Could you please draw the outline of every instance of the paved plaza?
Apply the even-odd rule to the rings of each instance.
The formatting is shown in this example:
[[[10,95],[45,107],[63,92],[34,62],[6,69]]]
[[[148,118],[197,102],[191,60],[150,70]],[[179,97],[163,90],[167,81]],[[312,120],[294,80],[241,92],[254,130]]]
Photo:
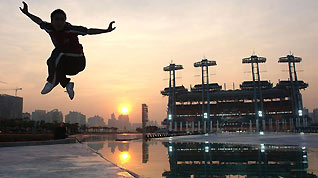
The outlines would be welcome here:
[[[84,144],[76,143],[70,144],[43,145],[33,146],[4,147],[0,147],[0,177],[3,178],[55,178],[81,177],[85,178],[92,177],[97,178],[101,177],[114,178],[129,178],[133,177],[126,171],[120,168],[96,154]]]

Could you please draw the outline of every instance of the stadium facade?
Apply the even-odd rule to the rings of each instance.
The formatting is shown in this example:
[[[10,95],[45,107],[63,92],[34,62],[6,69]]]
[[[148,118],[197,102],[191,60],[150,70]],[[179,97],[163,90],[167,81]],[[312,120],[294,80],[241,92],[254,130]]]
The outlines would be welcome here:
[[[162,96],[168,96],[168,102],[167,117],[162,123],[171,131],[208,132],[225,130],[244,131],[248,130],[252,131],[267,130],[289,130],[305,126],[307,126],[307,117],[302,114],[303,107],[302,104],[302,97],[300,91],[307,88],[308,84],[303,81],[297,79],[296,69],[289,66],[289,70],[292,75],[287,81],[279,81],[276,85],[266,80],[260,80],[259,69],[257,64],[257,71],[252,81],[245,81],[240,85],[239,89],[227,90],[223,89],[218,83],[210,83],[208,79],[208,71],[205,75],[202,66],[202,76],[206,76],[207,80],[202,77],[202,84],[198,84],[193,87],[187,88],[175,85],[175,75],[174,66],[179,66],[179,70],[184,68],[180,65],[171,64],[163,70],[170,71],[170,76],[169,87],[161,91]],[[293,56],[290,60],[291,64],[296,57]],[[201,63],[209,60],[203,59]],[[250,59],[258,56],[251,56]]]

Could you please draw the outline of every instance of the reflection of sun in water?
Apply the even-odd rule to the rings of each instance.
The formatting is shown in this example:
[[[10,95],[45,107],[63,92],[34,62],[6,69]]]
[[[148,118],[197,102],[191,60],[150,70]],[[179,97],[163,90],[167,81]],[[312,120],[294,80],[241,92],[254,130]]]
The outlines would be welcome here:
[[[120,156],[124,159],[127,159],[129,157],[127,153],[124,153]]]
[[[122,114],[126,114],[130,111],[129,110],[127,106],[123,106],[121,109]]]
[[[127,163],[125,162],[129,161],[130,157],[130,154],[127,152],[121,152],[119,156],[120,156],[120,159],[121,163]]]

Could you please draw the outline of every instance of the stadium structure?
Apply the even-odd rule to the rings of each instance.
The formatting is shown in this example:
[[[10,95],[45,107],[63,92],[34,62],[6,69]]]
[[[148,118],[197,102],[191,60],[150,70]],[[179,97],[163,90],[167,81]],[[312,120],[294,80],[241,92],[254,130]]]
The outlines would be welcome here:
[[[300,92],[308,87],[308,84],[297,78],[296,63],[301,62],[302,58],[291,55],[279,58],[278,63],[288,63],[289,80],[280,80],[276,85],[266,80],[261,80],[260,75],[260,64],[266,62],[266,58],[253,55],[250,57],[242,59],[242,63],[251,65],[252,73],[252,80],[248,81],[243,81],[240,85],[239,89],[223,89],[221,85],[217,83],[209,82],[209,66],[216,66],[216,61],[205,59],[198,62],[194,63],[194,67],[200,67],[202,70],[202,83],[189,88],[182,86],[177,86],[175,81],[176,75],[176,71],[183,69],[183,66],[172,63],[163,70],[169,72],[169,86],[160,92],[164,96],[168,96],[168,101],[167,116],[162,123],[170,131],[203,132],[205,133],[215,131],[254,131],[277,130],[291,130],[307,126],[307,117],[304,116],[303,111],[302,96]]]

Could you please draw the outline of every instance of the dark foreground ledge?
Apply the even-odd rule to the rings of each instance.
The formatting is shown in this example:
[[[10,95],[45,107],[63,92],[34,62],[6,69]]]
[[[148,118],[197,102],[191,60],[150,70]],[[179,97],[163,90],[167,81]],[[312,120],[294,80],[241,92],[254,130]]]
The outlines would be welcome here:
[[[67,138],[65,139],[55,140],[39,141],[32,141],[16,142],[0,142],[0,147],[8,147],[25,146],[30,146],[43,145],[47,145],[62,144],[66,144],[75,143],[78,141],[74,138]]]

